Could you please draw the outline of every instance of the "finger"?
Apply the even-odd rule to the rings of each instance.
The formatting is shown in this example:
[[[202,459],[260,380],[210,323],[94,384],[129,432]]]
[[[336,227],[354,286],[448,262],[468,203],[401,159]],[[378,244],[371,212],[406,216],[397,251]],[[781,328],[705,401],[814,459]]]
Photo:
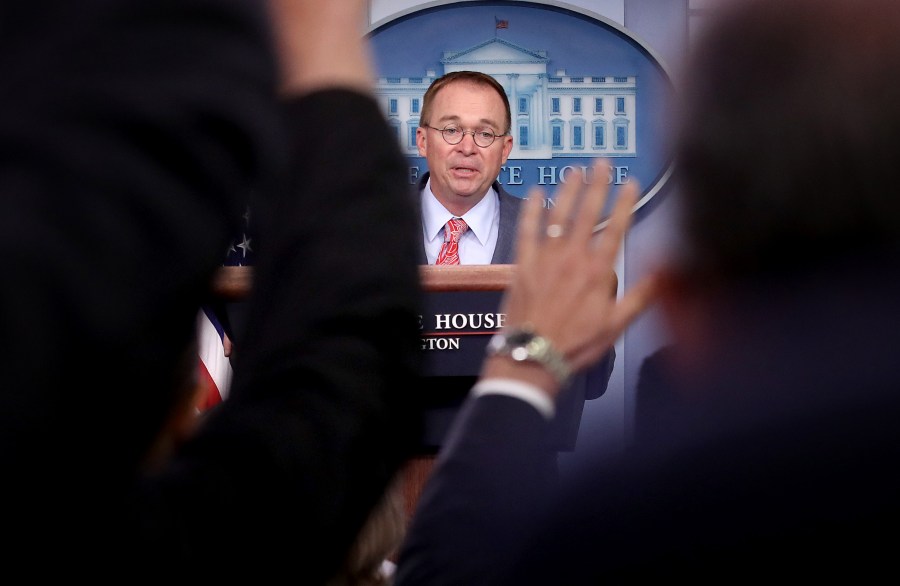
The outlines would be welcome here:
[[[612,266],[626,232],[632,220],[632,209],[637,200],[638,192],[638,186],[636,182],[630,182],[621,188],[606,227],[599,235],[596,247],[599,263],[604,266],[608,264]]]
[[[583,183],[583,174],[580,169],[576,168],[569,174],[564,183],[561,184],[554,198],[555,205],[551,210],[548,220],[548,225],[557,225],[562,226],[564,231],[568,226],[569,220],[578,201],[578,194],[581,190]]]
[[[604,158],[594,163],[591,184],[587,187],[585,195],[579,205],[578,213],[572,224],[572,238],[579,242],[591,238],[593,230],[605,204],[609,188],[606,179],[609,173],[610,165]]]
[[[643,278],[628,290],[617,303],[613,312],[612,324],[614,331],[621,333],[657,298],[660,290],[659,284],[660,280],[654,273]]]
[[[518,221],[516,245],[516,264],[525,265],[531,262],[542,239],[543,223],[542,224],[544,193],[540,187],[534,187],[529,190],[527,199],[524,203]]]
[[[605,321],[599,329],[597,338],[589,345],[579,350],[569,358],[573,365],[588,365],[593,363],[609,350],[622,335],[630,324],[657,299],[659,290],[658,280],[654,274],[644,278],[611,307],[610,311],[604,312],[602,317]]]

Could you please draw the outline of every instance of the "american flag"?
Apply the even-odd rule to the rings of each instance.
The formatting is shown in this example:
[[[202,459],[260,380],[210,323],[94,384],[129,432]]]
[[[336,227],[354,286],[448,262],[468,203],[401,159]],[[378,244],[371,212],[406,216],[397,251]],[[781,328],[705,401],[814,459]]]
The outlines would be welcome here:
[[[197,335],[199,359],[198,364],[199,383],[204,387],[197,406],[198,411],[202,412],[225,400],[228,395],[233,373],[230,360],[225,351],[226,329],[224,325],[225,319],[224,308],[220,303],[218,306],[204,305],[197,314]],[[243,216],[243,229],[240,237],[233,240],[228,248],[223,264],[225,266],[239,266],[252,265],[254,261],[253,240],[250,235],[250,212],[248,208]]]
[[[203,306],[198,314],[197,324],[198,354],[199,352],[198,373],[199,383],[204,389],[198,402],[197,409],[202,412],[216,405],[226,398],[229,390],[233,373],[229,357],[225,355],[225,331],[215,311],[210,306]]]
[[[510,26],[508,20],[504,19],[499,19],[495,17],[495,28],[498,29],[506,29]]]

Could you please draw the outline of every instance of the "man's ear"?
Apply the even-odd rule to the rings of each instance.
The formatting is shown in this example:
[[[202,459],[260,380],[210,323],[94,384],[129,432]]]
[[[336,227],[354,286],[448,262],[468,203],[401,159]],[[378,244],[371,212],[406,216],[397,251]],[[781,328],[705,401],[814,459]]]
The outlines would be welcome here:
[[[416,142],[417,146],[418,154],[423,157],[427,156],[427,148],[426,133],[424,128],[418,127],[416,130]]]
[[[667,268],[658,271],[658,302],[665,325],[675,343],[675,354],[680,365],[694,371],[702,366],[711,344],[717,343],[714,338],[716,313],[713,298],[704,286],[676,269]]]
[[[506,135],[501,138],[505,141],[502,148],[503,155],[502,156],[502,164],[506,163],[511,152],[513,148],[513,139],[510,135]]]

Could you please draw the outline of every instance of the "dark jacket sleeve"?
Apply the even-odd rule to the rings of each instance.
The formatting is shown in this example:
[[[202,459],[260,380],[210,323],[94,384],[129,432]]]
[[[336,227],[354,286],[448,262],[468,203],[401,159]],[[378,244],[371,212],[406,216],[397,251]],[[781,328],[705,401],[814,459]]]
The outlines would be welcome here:
[[[519,399],[498,395],[487,395],[474,399],[469,397],[456,418],[417,505],[410,528],[399,557],[395,586],[489,584],[494,578],[494,572],[507,567],[516,551],[527,537],[531,519],[536,507],[556,489],[556,450],[549,446],[550,423],[534,407]]]

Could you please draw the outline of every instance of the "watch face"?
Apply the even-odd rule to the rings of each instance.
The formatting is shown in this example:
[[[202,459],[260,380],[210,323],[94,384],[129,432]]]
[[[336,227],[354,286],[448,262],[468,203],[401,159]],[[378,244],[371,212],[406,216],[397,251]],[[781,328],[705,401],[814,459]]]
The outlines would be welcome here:
[[[517,346],[524,345],[528,343],[532,340],[533,336],[531,333],[522,331],[515,331],[507,336],[507,344],[513,346]]]
[[[517,346],[512,349],[510,353],[510,357],[514,360],[519,362],[528,360],[530,357],[529,352],[527,347],[523,346]]]

